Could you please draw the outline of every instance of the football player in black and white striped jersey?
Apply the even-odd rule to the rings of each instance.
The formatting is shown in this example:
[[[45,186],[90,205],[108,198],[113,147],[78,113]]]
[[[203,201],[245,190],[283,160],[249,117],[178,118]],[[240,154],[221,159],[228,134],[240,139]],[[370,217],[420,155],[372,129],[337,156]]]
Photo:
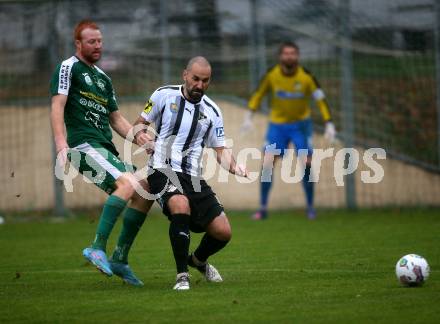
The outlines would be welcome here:
[[[203,147],[209,147],[215,150],[218,163],[231,173],[244,177],[249,176],[246,168],[237,164],[230,150],[226,149],[222,115],[217,105],[205,95],[211,79],[211,64],[203,57],[198,56],[191,59],[183,73],[184,84],[176,86],[165,86],[158,89],[152,94],[136,124],[155,125],[156,138],[142,144],[151,148],[153,152],[149,162],[149,172],[148,181],[151,193],[158,196],[158,201],[170,221],[169,234],[177,269],[176,290],[189,290],[188,265],[197,268],[209,282],[221,282],[222,278],[217,270],[207,262],[208,257],[224,248],[231,238],[231,227],[223,208],[210,187],[201,176],[201,162]],[[190,230],[194,232],[206,232],[194,253],[189,254]],[[136,137],[141,142],[147,137],[139,132]]]

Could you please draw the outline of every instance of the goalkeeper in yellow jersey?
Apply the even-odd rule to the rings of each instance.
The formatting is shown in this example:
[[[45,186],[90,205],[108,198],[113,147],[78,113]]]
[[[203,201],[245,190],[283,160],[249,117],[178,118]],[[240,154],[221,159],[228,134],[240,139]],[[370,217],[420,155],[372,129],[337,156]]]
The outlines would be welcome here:
[[[258,87],[249,100],[248,105],[250,111],[246,116],[242,126],[242,131],[246,131],[252,127],[252,115],[259,107],[263,97],[269,92],[271,96],[270,109],[270,121],[266,136],[266,142],[264,148],[264,154],[261,178],[260,209],[251,217],[255,220],[265,219],[268,215],[267,208],[268,198],[272,183],[272,172],[274,163],[280,156],[282,157],[290,142],[294,144],[297,154],[304,160],[305,168],[303,183],[307,205],[307,215],[311,220],[317,216],[313,205],[314,190],[310,175],[313,149],[312,144],[312,127],[310,101],[314,99],[325,122],[325,136],[330,142],[334,141],[336,134],[335,128],[332,122],[325,96],[317,81],[311,73],[299,64],[299,48],[294,42],[286,42],[281,44],[279,51],[279,62],[266,73]]]

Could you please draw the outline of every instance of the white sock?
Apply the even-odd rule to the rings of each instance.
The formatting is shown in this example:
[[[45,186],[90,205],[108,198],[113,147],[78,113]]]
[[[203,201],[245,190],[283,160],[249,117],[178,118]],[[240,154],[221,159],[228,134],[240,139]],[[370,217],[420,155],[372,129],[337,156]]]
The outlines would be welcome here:
[[[181,277],[186,276],[187,276],[188,278],[189,274],[188,272],[181,272],[183,273],[178,273],[176,277],[176,280],[180,279]]]

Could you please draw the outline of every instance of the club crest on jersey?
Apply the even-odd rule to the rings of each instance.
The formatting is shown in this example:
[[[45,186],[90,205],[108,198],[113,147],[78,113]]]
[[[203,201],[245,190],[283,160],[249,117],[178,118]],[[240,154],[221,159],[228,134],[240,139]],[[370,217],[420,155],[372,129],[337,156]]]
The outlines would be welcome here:
[[[200,121],[206,119],[207,117],[203,112],[199,112],[198,120]]]
[[[176,103],[172,103],[171,102],[170,107],[171,112],[176,113],[178,111],[178,107]]]
[[[224,137],[224,128],[222,127],[217,127],[216,129],[216,133],[217,137]]]
[[[294,90],[296,91],[300,91],[302,87],[302,86],[301,82],[297,81],[296,81],[294,85]]]
[[[103,80],[99,79],[98,78],[97,85],[102,91],[105,91],[105,82]]]
[[[88,74],[89,73],[83,73],[84,79],[87,85],[92,86],[90,85],[94,85],[93,84],[92,80]]]
[[[144,108],[144,113],[148,114],[151,111],[154,104],[151,99],[147,101]]]

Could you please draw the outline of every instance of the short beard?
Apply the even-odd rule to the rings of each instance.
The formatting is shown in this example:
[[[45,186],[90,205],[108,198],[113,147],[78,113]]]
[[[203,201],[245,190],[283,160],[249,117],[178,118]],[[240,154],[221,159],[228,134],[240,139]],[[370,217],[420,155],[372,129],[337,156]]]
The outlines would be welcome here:
[[[289,70],[293,70],[297,65],[297,63],[295,62],[291,62],[293,63],[282,63],[282,64],[285,68]]]
[[[99,56],[96,60],[93,56],[93,54],[87,56],[83,55],[83,56],[87,61],[94,64],[95,63],[99,61],[101,57],[101,55],[99,55]]]
[[[200,101],[204,94],[204,92],[202,91],[198,92],[194,92],[193,90],[189,91],[188,90],[188,94],[190,98],[188,98],[192,101],[196,102]]]

